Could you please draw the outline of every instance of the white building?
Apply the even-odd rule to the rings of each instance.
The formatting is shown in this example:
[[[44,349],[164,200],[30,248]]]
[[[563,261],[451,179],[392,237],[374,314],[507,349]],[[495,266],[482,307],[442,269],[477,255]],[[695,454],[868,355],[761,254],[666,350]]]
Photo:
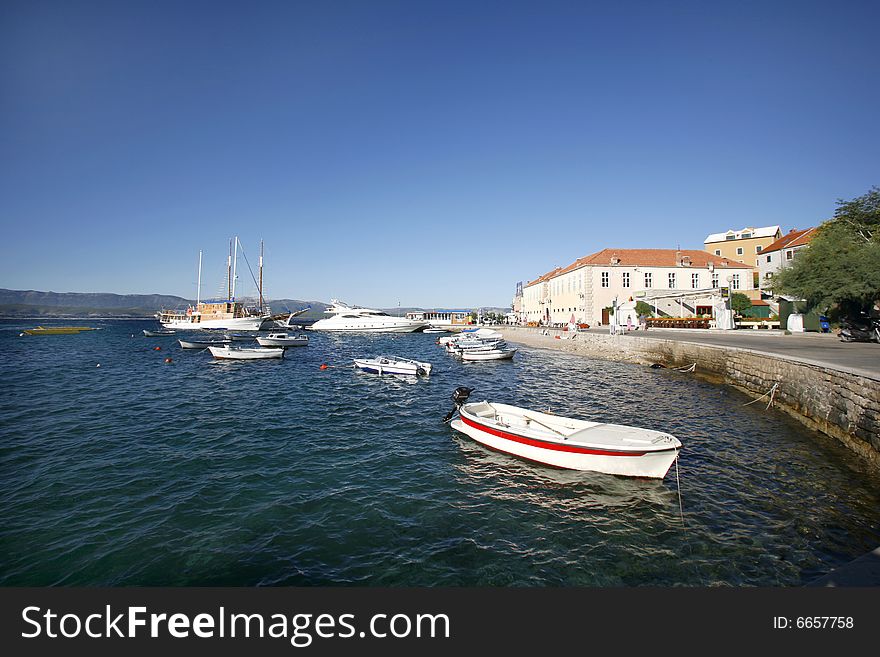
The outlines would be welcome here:
[[[658,316],[685,317],[712,315],[721,295],[721,288],[729,287],[732,293],[753,291],[753,267],[702,251],[665,249],[606,249],[580,259],[565,268],[557,268],[526,284],[523,289],[523,313],[528,323],[559,324],[569,323],[573,315],[577,322],[593,325],[607,324],[609,320],[608,308],[617,300],[618,304],[641,299],[656,309]]]
[[[410,311],[406,313],[406,317],[412,320],[429,322],[433,326],[441,326],[466,325],[470,323],[471,310],[457,310],[433,309],[431,310]]]
[[[733,261],[758,266],[759,257],[763,250],[783,235],[778,225],[761,227],[748,227],[738,230],[731,230],[721,233],[715,233],[708,235],[704,241],[704,250],[708,253]]]
[[[762,251],[759,263],[759,276],[760,286],[763,290],[772,288],[773,276],[781,269],[791,264],[800,250],[806,248],[815,234],[816,228],[812,227],[804,230],[793,230],[775,241]]]

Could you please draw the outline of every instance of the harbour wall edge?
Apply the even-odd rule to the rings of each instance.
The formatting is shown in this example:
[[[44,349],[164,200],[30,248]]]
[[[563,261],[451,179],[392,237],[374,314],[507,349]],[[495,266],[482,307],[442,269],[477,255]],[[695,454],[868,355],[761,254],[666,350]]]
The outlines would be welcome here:
[[[544,336],[534,329],[504,326],[501,330],[507,340],[534,347],[554,349],[596,358],[646,365],[659,363],[669,367],[687,367],[696,363],[695,375],[712,383],[729,385],[756,399],[761,397],[769,401],[771,390],[774,405],[810,428],[836,439],[876,468],[880,470],[880,384],[877,380],[852,372],[835,369],[821,364],[788,359],[770,353],[735,347],[656,338],[579,333],[576,339],[556,339],[563,334],[558,330]]]

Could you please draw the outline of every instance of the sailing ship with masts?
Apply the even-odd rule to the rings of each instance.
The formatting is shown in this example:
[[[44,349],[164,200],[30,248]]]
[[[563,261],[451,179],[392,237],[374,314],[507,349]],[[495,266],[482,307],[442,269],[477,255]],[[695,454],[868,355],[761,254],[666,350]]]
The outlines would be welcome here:
[[[201,301],[201,281],[202,251],[199,252],[199,261],[196,305],[189,305],[185,310],[162,310],[157,314],[157,318],[163,327],[176,330],[209,329],[248,331],[258,331],[265,320],[271,318],[264,302],[262,287],[263,252],[262,241],[259,262],[259,308],[247,307],[243,302],[236,299],[237,259],[240,244],[237,235],[231,243],[227,263],[227,299],[218,301]]]

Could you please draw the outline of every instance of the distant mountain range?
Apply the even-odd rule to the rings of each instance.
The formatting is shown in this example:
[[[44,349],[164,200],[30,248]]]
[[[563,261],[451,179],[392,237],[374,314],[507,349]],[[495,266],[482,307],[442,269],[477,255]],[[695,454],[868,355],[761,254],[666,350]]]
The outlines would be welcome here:
[[[156,294],[134,295],[123,295],[107,293],[65,293],[0,289],[0,317],[120,317],[143,318],[152,317],[162,308],[184,308],[196,301],[177,296]],[[328,305],[322,302],[287,299],[267,300],[273,313],[289,312],[311,307],[310,311],[300,316],[303,321],[320,319]],[[384,310],[390,314],[403,314],[421,308],[392,308]],[[485,312],[504,312],[508,309],[484,307]]]
[[[196,301],[172,295],[151,294],[141,295],[123,295],[107,293],[64,293],[0,289],[0,316],[11,317],[36,316],[54,317],[75,316],[118,317],[151,317],[162,308],[184,308]],[[284,312],[297,310],[311,306],[318,316],[328,305],[323,303],[286,299],[268,301],[273,312]]]

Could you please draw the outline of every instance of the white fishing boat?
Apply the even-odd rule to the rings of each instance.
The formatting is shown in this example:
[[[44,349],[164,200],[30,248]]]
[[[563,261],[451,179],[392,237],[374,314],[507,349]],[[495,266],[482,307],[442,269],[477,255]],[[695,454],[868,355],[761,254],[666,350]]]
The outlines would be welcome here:
[[[267,336],[261,336],[256,338],[259,345],[266,347],[270,346],[285,347],[307,346],[309,342],[308,336],[304,335],[292,336],[285,332],[278,332],[276,333],[271,333]]]
[[[176,331],[168,329],[150,330],[144,329],[143,332],[144,336],[149,337],[159,337],[175,335]]]
[[[234,237],[234,250],[231,245],[227,263],[227,296],[225,300],[206,302],[201,302],[201,279],[202,251],[199,252],[199,260],[196,304],[181,310],[161,310],[156,316],[163,327],[169,329],[217,329],[235,331],[258,331],[264,320],[269,317],[268,310],[263,308],[262,285],[262,268],[263,264],[262,245],[260,259],[259,308],[247,308],[243,302],[236,300],[237,258],[240,241]]]
[[[511,360],[517,351],[516,348],[509,349],[497,348],[488,350],[467,350],[460,353],[459,355],[463,361],[477,361],[500,360]]]
[[[355,367],[363,371],[372,373],[383,374],[412,375],[429,375],[433,366],[430,363],[417,361],[401,357],[393,356],[382,356],[366,359],[354,359]]]
[[[441,327],[429,326],[422,331],[425,333],[448,333],[449,329]]]
[[[244,360],[267,359],[279,359],[284,357],[284,348],[276,347],[271,348],[263,347],[234,347],[228,346],[211,346],[209,349],[213,357],[219,359]]]
[[[325,311],[330,317],[322,319],[309,326],[308,330],[322,331],[379,332],[414,332],[425,327],[427,322],[409,319],[405,317],[392,316],[383,311],[348,305],[334,298],[331,305]]]
[[[447,351],[456,353],[460,353],[464,351],[484,351],[507,347],[505,340],[464,340],[462,341],[448,343],[446,346]]]
[[[496,330],[484,328],[473,328],[471,329],[466,329],[451,336],[445,336],[438,338],[437,343],[443,345],[454,343],[461,341],[474,340],[498,340],[503,339],[503,335]]]
[[[224,339],[194,340],[185,340],[179,339],[178,341],[182,349],[205,349],[213,346],[216,347],[229,345],[231,341]]]
[[[677,458],[682,445],[678,439],[665,432],[623,425],[595,422],[559,416],[504,404],[487,402],[466,403],[472,389],[461,387],[453,393],[455,407],[445,420],[451,419],[457,410],[459,417],[450,423],[454,429],[493,449],[546,465],[573,470],[593,471],[623,476],[663,479]]]

